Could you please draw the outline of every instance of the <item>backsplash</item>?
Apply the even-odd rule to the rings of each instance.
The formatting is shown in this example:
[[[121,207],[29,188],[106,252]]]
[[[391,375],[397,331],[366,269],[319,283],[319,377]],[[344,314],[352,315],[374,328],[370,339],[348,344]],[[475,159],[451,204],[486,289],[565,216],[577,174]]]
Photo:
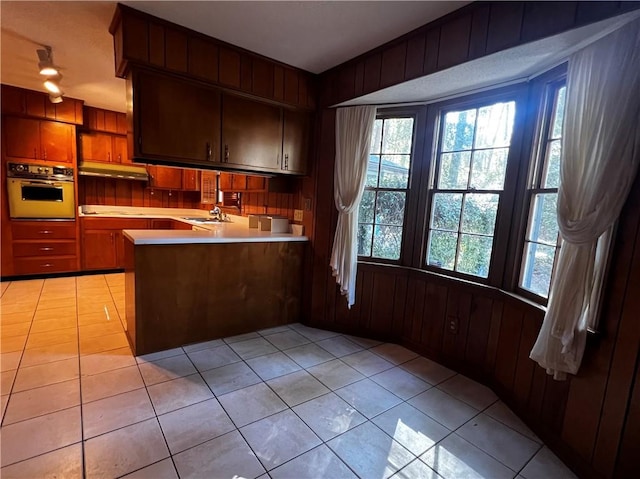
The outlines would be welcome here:
[[[190,191],[173,191],[147,188],[146,183],[126,180],[92,177],[80,177],[78,183],[78,200],[80,205],[106,205],[169,208],[204,209],[209,210],[211,205],[200,204],[200,192]],[[299,193],[242,192],[241,214],[245,216],[251,214],[269,214],[285,216],[293,222],[294,209],[299,207]]]

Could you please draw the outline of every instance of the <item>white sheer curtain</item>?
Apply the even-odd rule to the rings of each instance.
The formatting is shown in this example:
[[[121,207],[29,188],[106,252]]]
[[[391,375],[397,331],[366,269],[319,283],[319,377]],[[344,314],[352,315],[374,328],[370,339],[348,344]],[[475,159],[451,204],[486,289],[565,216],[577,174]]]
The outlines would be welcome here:
[[[336,282],[340,285],[341,293],[346,296],[349,309],[354,304],[357,263],[357,244],[358,210],[365,186],[371,135],[377,108],[370,106],[360,106],[338,109],[336,119],[336,152],[334,172],[334,197],[336,207],[339,213],[330,263]]]
[[[551,288],[547,312],[540,332],[530,356],[557,379],[565,379],[567,373],[576,374],[584,352],[587,330],[596,318],[613,228],[635,178],[640,157],[640,20],[636,20],[573,55],[569,61],[563,137],[563,154],[561,168],[561,182],[558,194],[558,222],[563,241]]]

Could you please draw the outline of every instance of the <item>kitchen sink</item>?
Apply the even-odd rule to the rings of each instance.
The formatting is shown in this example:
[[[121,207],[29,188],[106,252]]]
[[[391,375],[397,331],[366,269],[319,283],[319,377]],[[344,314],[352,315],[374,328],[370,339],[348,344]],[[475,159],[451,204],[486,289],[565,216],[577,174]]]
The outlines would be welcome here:
[[[182,217],[182,219],[189,221],[200,223],[229,223],[232,221],[228,220],[221,220],[217,218],[199,217]]]

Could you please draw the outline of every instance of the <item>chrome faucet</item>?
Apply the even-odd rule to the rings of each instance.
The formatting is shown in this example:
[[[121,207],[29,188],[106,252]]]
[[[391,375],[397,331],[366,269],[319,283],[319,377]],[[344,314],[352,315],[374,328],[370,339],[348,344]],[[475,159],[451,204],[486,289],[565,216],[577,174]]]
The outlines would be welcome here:
[[[224,221],[228,221],[227,215],[217,206],[214,207],[214,208],[209,211],[210,216],[214,219],[222,222]]]

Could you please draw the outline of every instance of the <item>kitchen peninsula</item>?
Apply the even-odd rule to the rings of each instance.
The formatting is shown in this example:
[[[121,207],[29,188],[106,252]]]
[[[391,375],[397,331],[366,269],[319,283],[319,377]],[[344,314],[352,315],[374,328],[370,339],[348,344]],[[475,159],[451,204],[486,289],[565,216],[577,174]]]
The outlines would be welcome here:
[[[302,266],[306,237],[274,233],[247,228],[246,218],[234,217],[235,223],[210,224],[197,231],[179,230],[125,230],[125,290],[127,335],[134,354],[141,355],[197,342],[221,338],[298,321],[301,306],[302,284]]]

